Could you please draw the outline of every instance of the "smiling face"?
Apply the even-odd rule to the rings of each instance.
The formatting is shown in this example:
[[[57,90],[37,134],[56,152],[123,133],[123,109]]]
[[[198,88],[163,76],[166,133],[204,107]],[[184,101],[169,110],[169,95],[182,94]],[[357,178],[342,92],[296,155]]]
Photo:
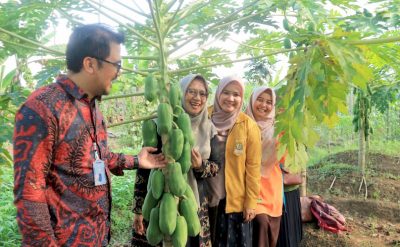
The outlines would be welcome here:
[[[273,104],[272,95],[269,91],[265,91],[259,95],[253,104],[253,114],[256,121],[258,121],[265,120],[270,112],[271,112],[273,108]]]
[[[198,79],[194,79],[189,85],[187,88],[185,95],[184,102],[184,107],[186,111],[189,115],[195,116],[201,113],[206,104],[208,95],[206,88],[206,87],[203,81]]]
[[[231,113],[235,111],[238,111],[242,103],[241,88],[238,84],[233,82],[234,83],[229,83],[222,91],[219,97],[218,102],[222,110],[227,113]]]
[[[101,66],[98,66],[98,74],[96,82],[96,87],[97,91],[96,95],[99,96],[103,95],[107,95],[111,92],[112,81],[118,77],[119,73],[117,66],[115,64],[119,63],[120,63],[121,59],[120,53],[121,49],[121,45],[114,42],[110,42],[110,53],[108,57],[103,59],[110,62],[98,61],[98,63],[101,63]],[[111,63],[116,63],[112,65]]]

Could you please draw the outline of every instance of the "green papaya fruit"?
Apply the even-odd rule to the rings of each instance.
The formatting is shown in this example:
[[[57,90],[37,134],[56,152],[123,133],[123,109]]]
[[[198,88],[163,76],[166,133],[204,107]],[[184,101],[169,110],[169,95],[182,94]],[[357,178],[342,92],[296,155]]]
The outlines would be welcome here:
[[[291,41],[287,38],[285,38],[284,41],[284,48],[287,49],[291,49]]]
[[[181,90],[179,84],[172,84],[170,85],[169,94],[169,98],[170,104],[174,112],[175,112],[175,107],[177,106],[181,106],[182,96]]]
[[[182,131],[179,129],[173,129],[169,132],[168,137],[168,143],[169,141],[167,148],[165,148],[165,155],[171,157],[175,160],[178,160],[181,156],[184,144],[184,137]]]
[[[144,96],[147,101],[151,102],[155,99],[157,98],[157,81],[152,74],[149,74],[145,79],[145,87]]]
[[[188,233],[187,224],[185,219],[183,216],[179,216],[177,217],[176,228],[172,236],[172,240],[173,244],[174,247],[185,247],[187,242],[188,237]]]
[[[194,143],[194,141],[193,132],[191,126],[191,120],[188,114],[187,113],[183,113],[179,115],[176,122],[178,126],[182,131],[184,136],[185,141],[187,141],[189,142],[191,147],[193,147]]]
[[[150,219],[150,214],[152,209],[157,205],[158,201],[158,200],[153,197],[152,193],[148,192],[146,195],[144,202],[142,206],[142,212],[143,218],[147,221],[151,220]]]
[[[171,236],[175,230],[176,226],[177,212],[177,207],[174,196],[170,193],[167,192],[163,194],[160,205],[160,209],[159,226],[162,233]]]
[[[191,147],[189,143],[190,142],[185,141],[182,152],[181,156],[178,160],[178,162],[181,166],[182,173],[185,174],[189,171],[192,164],[191,163]]]
[[[149,224],[146,231],[146,238],[151,245],[155,246],[159,244],[163,239],[163,235],[159,227],[159,207],[156,207],[151,210],[151,211]]]
[[[179,203],[179,209],[180,215],[182,215],[185,219],[187,223],[188,231],[189,236],[194,237],[198,235],[201,227],[198,215],[196,209],[193,205],[190,200],[186,199],[182,199]]]
[[[162,171],[160,170],[155,170],[153,176],[152,175],[151,187],[151,191],[154,198],[158,200],[161,196],[163,194],[165,181],[164,175]]]
[[[290,31],[289,21],[285,18],[283,20],[283,26],[286,31]]]
[[[168,133],[172,128],[172,118],[173,118],[171,106],[169,104],[165,103],[160,103],[157,110],[157,130],[159,135],[163,135],[168,134]]]
[[[181,165],[179,163],[175,162],[176,163],[169,163],[167,166],[167,171],[168,175],[167,177],[169,189],[172,194],[179,197],[183,195],[186,189],[186,183],[182,175]]]
[[[155,122],[152,120],[151,119],[143,121],[142,126],[142,132],[143,142],[143,146],[157,147],[158,143],[157,130],[157,126]]]

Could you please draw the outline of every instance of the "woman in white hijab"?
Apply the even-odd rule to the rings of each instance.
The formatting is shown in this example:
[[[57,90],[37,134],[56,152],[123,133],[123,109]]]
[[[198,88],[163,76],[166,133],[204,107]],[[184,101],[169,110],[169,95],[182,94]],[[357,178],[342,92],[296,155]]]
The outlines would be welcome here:
[[[240,78],[231,76],[223,78],[219,84],[216,93],[211,118],[217,129],[217,138],[214,138],[211,146],[220,156],[220,160],[221,167],[216,177],[208,179],[210,202],[210,222],[213,246],[252,246],[252,230],[251,221],[255,216],[255,211],[260,188],[261,141],[259,128],[253,120],[241,111],[242,103],[243,105],[244,85]]]
[[[283,182],[282,173],[277,155],[277,150],[276,139],[274,135],[275,110],[276,96],[272,88],[263,86],[254,89],[247,107],[245,113],[256,121],[261,131],[262,149],[261,174],[261,188],[256,211],[256,216],[253,222],[253,246],[266,247],[275,247],[278,239],[282,212],[283,200]]]

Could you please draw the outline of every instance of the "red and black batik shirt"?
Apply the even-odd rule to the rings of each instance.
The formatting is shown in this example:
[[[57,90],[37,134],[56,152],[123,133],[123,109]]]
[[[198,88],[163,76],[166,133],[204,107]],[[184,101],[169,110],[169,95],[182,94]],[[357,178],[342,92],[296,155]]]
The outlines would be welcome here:
[[[116,175],[123,175],[123,169],[134,169],[134,160],[133,156],[111,153],[107,146],[107,134],[104,119],[98,108],[95,100],[89,101],[86,94],[72,81],[64,76],[60,76],[55,83],[40,89],[32,93],[16,114],[16,119],[13,143],[14,147],[14,191],[18,225],[22,235],[22,245],[37,246],[103,246],[108,243],[110,231],[111,190],[111,179],[110,172]],[[95,141],[100,152],[100,157],[105,163],[108,183],[100,186],[94,186],[93,163],[95,159],[93,142]]]

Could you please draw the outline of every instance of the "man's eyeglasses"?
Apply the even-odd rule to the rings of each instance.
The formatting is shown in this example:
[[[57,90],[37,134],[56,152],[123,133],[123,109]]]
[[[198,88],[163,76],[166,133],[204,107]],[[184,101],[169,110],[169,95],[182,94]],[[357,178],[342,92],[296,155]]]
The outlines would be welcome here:
[[[118,74],[121,68],[121,62],[112,62],[105,59],[100,58],[93,56],[93,58],[94,58],[101,61],[111,64],[115,67],[116,67],[117,71]]]
[[[191,89],[190,88],[185,91],[193,97],[197,97],[195,96],[199,95],[201,99],[202,97],[203,99],[208,97],[208,93],[205,91],[201,90]]]

